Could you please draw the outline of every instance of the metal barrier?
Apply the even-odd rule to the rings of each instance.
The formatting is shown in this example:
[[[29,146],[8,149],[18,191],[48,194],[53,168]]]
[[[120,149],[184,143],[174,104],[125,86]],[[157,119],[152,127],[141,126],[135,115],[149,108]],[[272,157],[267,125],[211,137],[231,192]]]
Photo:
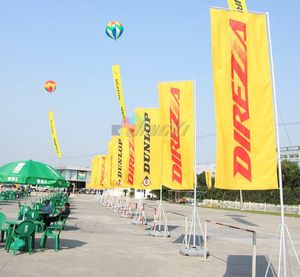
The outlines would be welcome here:
[[[206,252],[207,250],[207,223],[214,224],[225,227],[233,229],[245,231],[251,233],[252,233],[253,242],[252,243],[253,247],[252,256],[252,277],[256,277],[256,232],[253,230],[243,228],[235,226],[209,220],[205,220],[204,233],[204,248]],[[205,260],[207,256],[205,251],[205,256],[204,254]]]

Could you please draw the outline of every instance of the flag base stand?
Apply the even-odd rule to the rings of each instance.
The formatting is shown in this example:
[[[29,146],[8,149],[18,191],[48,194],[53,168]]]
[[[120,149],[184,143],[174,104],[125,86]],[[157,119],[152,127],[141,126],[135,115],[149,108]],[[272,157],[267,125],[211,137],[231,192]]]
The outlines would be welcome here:
[[[201,224],[200,219],[196,206],[196,202],[195,201],[191,219],[190,220],[190,224],[189,235],[188,232],[188,222],[186,217],[185,226],[185,234],[179,253],[185,256],[198,256],[202,257],[206,259],[208,255],[208,251],[207,250],[203,245],[201,241],[201,234],[203,239],[204,237],[203,229]]]
[[[155,209],[154,221],[152,226],[151,229],[151,236],[154,237],[162,237],[166,238],[170,237],[170,234],[168,228],[167,219],[163,206],[162,201],[160,200],[158,208],[158,210]],[[162,224],[163,222],[163,226]]]
[[[287,267],[286,269],[287,263],[289,266],[289,256],[287,244],[287,238],[289,240],[299,267],[300,269],[300,263],[299,259],[287,226],[286,224],[280,224],[277,233],[276,237],[268,264],[265,275],[265,277],[267,277],[269,272],[270,267],[274,254],[276,246],[279,240],[279,255],[278,268],[277,275],[280,276],[282,271],[283,271],[283,275],[284,277],[288,276],[292,276],[291,272],[289,267],[289,275],[287,275]],[[282,266],[281,268],[282,264],[283,262],[283,268]]]
[[[137,225],[147,225],[147,221],[144,210],[144,206],[141,199],[140,198],[137,206],[137,207],[135,216],[132,222],[132,224]]]
[[[185,256],[199,256],[205,258],[206,255],[208,255],[208,253],[204,248],[197,246],[199,247],[192,247],[192,246],[188,248],[181,248],[179,251],[179,253]]]

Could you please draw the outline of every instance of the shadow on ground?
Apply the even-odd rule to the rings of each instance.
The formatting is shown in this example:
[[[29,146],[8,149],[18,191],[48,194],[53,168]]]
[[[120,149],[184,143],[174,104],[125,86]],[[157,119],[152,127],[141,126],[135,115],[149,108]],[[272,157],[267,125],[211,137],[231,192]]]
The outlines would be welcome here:
[[[170,232],[175,229],[181,227],[178,225],[168,225],[168,231]],[[164,230],[165,226],[166,225],[161,224],[161,230]],[[147,230],[149,231],[153,229],[152,228],[150,225],[149,227],[144,230]],[[158,224],[156,229],[157,231],[158,229]]]
[[[181,235],[174,241],[171,243],[181,243],[179,244],[183,243],[185,236],[183,233],[182,235]],[[203,236],[198,236],[200,235],[196,236],[196,241],[199,245],[199,237],[200,239],[200,243],[203,244],[204,242]],[[189,238],[191,243],[193,242],[193,236],[190,237],[192,238],[190,238],[189,234],[187,237],[189,241]],[[211,237],[209,236],[207,236],[207,240],[210,240]]]
[[[222,277],[247,277],[251,276],[252,268],[252,256],[246,255],[229,255],[227,261],[227,268],[225,273]],[[260,255],[256,257],[256,277],[264,277],[268,265],[268,261],[265,256]],[[267,277],[277,277],[277,275],[272,265],[271,264]]]
[[[88,243],[79,240],[67,239],[60,239],[59,243],[60,245],[60,250],[72,249],[80,247]],[[42,250],[40,251],[54,250],[54,240],[52,239],[47,239],[46,248],[42,249],[39,249],[40,241],[41,240],[37,240],[36,243],[36,249],[37,251]]]
[[[81,229],[80,228],[76,226],[71,225],[67,225],[65,229],[65,231],[73,231]]]

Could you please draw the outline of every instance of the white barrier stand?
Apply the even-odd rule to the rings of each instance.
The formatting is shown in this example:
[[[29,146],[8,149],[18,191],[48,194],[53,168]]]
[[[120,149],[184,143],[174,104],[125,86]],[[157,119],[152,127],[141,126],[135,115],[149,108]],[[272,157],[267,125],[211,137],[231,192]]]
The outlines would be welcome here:
[[[113,206],[113,211],[114,213],[118,213],[122,205],[121,204],[121,199],[118,195],[118,198],[117,196]]]
[[[128,216],[129,211],[131,204],[129,197],[126,197],[125,199],[125,203],[123,207],[123,210],[121,214],[121,217],[124,218]]]
[[[154,220],[153,224],[151,228],[151,236],[156,237],[166,237],[164,238],[170,237],[169,230],[168,232],[167,218],[163,207],[162,198],[162,188],[161,186],[160,193],[160,198],[158,208],[158,210],[155,209]],[[162,230],[162,224],[164,228]]]
[[[132,224],[139,225],[147,225],[147,220],[145,214],[143,201],[140,198],[137,205],[136,213],[134,218],[132,222]]]
[[[207,223],[209,223],[225,227],[237,230],[241,230],[247,232],[252,233],[252,267],[251,271],[252,273],[251,277],[256,277],[256,232],[253,230],[242,228],[231,225],[226,224],[209,220],[205,220],[204,243],[204,249],[207,250]],[[206,261],[207,255],[207,253],[206,252],[204,258]]]

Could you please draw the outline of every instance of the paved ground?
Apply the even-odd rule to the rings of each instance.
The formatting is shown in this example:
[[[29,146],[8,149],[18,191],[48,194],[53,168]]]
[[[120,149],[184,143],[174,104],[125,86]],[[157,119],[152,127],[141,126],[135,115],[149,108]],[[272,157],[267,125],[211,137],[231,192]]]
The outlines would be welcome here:
[[[67,229],[61,235],[61,251],[55,253],[52,241],[48,242],[49,249],[44,250],[36,249],[32,255],[21,253],[14,257],[3,250],[3,244],[0,244],[0,277],[69,276],[126,276],[147,276],[151,277],[168,276],[198,276],[207,277],[218,276],[247,277],[251,276],[252,236],[248,233],[209,224],[208,231],[209,240],[208,245],[211,255],[207,261],[202,261],[198,258],[181,256],[178,252],[183,238],[185,217],[191,214],[192,208],[188,206],[165,204],[171,235],[170,239],[156,238],[149,236],[149,227],[132,225],[129,219],[123,218],[95,202],[94,197],[84,195],[71,199],[72,211]],[[208,219],[222,222],[250,229],[254,229],[257,233],[257,276],[263,276],[276,234],[280,218],[276,216],[254,214],[199,208],[199,213],[202,219]],[[300,255],[300,218],[287,218],[287,223],[297,251]],[[17,202],[5,203],[1,202],[0,207],[10,220],[17,217]],[[300,271],[293,256],[291,246],[289,251],[293,276],[300,276]],[[146,202],[146,215],[151,220],[156,202]],[[277,268],[278,250],[274,259],[273,266]],[[40,235],[37,235],[36,243],[39,244]],[[274,272],[267,276],[277,276]]]

